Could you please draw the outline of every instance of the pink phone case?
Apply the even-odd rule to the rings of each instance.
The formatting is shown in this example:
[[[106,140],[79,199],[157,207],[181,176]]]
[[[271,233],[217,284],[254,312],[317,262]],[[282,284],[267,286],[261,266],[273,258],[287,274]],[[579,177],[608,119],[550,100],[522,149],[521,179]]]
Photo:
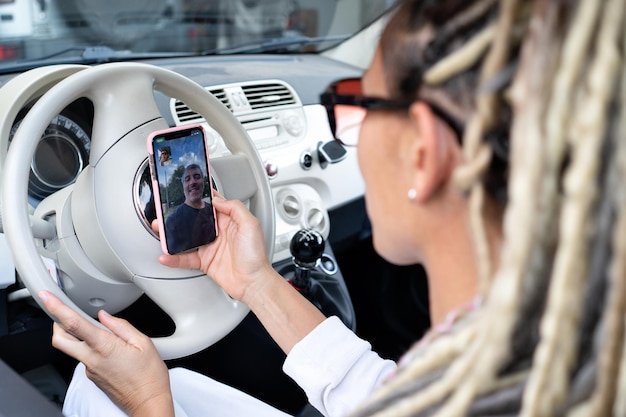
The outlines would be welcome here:
[[[206,175],[207,174],[209,183],[211,207],[213,211],[214,227],[214,240],[218,235],[218,230],[215,210],[212,203],[214,191],[211,185],[212,184],[209,155],[206,144],[206,137],[205,132],[202,126],[198,124],[193,124],[177,127],[164,129],[152,132],[148,137],[146,143],[149,156],[149,163],[151,175],[152,189],[154,198],[156,215],[158,224],[161,247],[163,252],[169,254],[182,253],[188,251],[193,250],[202,245],[193,246],[187,249],[180,251],[171,252],[168,247],[162,201],[160,190],[159,181],[158,169],[155,165],[157,161],[154,150],[154,142],[155,138],[168,138],[164,141],[173,141],[172,136],[186,137],[180,133],[200,130],[202,137],[202,149],[204,150]],[[162,165],[167,163],[167,154],[163,151],[159,156],[158,163]],[[174,152],[170,149],[170,162],[172,162]]]

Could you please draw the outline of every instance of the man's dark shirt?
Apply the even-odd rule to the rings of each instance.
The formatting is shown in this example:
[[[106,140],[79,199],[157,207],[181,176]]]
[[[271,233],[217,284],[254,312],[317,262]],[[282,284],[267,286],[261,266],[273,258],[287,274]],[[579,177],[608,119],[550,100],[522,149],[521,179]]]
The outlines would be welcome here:
[[[211,204],[205,202],[205,207],[202,209],[197,209],[184,204],[176,208],[172,214],[167,217],[165,227],[167,239],[168,253],[178,253],[210,242],[214,240],[216,236],[214,212]]]

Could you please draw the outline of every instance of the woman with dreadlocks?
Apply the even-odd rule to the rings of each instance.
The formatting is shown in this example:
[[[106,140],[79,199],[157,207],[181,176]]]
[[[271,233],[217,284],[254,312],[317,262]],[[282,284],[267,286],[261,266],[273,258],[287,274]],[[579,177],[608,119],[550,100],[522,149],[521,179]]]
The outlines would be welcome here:
[[[405,0],[384,30],[372,62],[361,80],[338,80],[322,96],[336,138],[349,145],[342,118],[347,107],[365,109],[357,145],[376,251],[395,264],[422,263],[428,273],[432,330],[396,364],[382,359],[335,318],[325,318],[272,269],[263,249],[258,223],[240,202],[214,199],[221,233],[217,241],[193,254],[161,257],[160,261],[169,266],[202,269],[236,299],[246,302],[288,356],[283,369],[302,386],[314,406],[327,416],[516,415],[533,416],[622,415],[626,412],[624,343],[626,247],[625,191],[619,186],[626,166],[626,126],[624,46],[624,0],[572,1],[536,0]],[[85,363],[77,368],[66,405],[67,414],[103,412],[107,415],[281,415],[285,414],[207,378],[184,370],[168,371],[149,340],[126,322],[101,313],[99,319],[112,333],[90,325],[48,293],[39,294],[60,323],[55,325],[53,345]],[[239,395],[235,403],[219,408],[227,395]]]
[[[626,174],[626,129],[626,67],[623,54],[626,38],[623,30],[626,4],[623,0],[589,1],[499,1],[496,18],[465,43],[464,47],[432,65],[420,66],[424,81],[417,99],[444,93],[433,84],[451,84],[471,71],[477,55],[482,55],[473,103],[465,120],[464,153],[467,163],[456,171],[459,186],[468,191],[475,228],[474,235],[478,248],[489,248],[485,243],[487,218],[482,188],[488,189],[487,174],[475,182],[501,144],[506,136],[511,148],[507,205],[503,226],[503,242],[498,266],[491,262],[499,255],[482,249],[478,254],[483,305],[451,332],[413,354],[390,381],[355,412],[352,416],[485,416],[598,416],[625,415],[626,373],[625,327],[626,285],[626,208],[621,178]],[[441,26],[423,14],[434,37],[423,31],[430,49],[455,41],[442,33],[464,30],[452,22],[467,21],[455,15]],[[513,108],[510,118],[505,109]]]

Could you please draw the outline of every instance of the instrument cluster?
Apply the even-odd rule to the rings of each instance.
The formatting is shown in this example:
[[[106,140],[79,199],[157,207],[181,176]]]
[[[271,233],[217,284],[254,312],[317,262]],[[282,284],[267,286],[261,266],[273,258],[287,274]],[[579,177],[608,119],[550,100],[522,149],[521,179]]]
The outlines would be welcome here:
[[[79,99],[63,110],[60,114],[53,118],[44,133],[36,149],[31,165],[28,190],[30,203],[34,206],[40,201],[57,191],[62,189],[73,183],[84,168],[88,165],[91,142],[91,127],[93,119],[93,107],[88,99]],[[25,108],[18,115],[11,129],[9,141],[11,141],[29,108]]]

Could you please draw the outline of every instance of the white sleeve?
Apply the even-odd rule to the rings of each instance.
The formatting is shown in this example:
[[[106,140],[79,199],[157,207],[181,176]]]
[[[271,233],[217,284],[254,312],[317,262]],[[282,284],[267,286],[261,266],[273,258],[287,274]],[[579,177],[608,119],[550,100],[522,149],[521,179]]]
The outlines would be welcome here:
[[[336,317],[330,317],[320,324],[291,350],[283,366],[283,370],[304,390],[310,403],[327,417],[336,417],[345,416],[368,397],[397,366],[393,361],[383,359],[373,351],[369,343],[359,338]]]

